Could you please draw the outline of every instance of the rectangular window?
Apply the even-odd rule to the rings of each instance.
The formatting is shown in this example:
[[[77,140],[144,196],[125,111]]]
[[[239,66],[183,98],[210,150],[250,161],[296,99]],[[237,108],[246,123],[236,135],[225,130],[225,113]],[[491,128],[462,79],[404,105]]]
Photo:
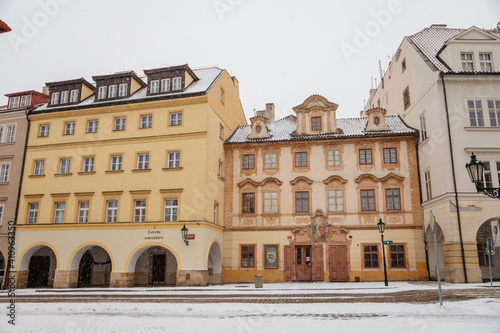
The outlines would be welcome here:
[[[60,164],[59,173],[62,174],[69,174],[70,170],[71,159],[62,159],[60,160]]]
[[[114,119],[114,131],[121,131],[125,130],[126,118],[127,117],[118,117]]]
[[[9,181],[10,165],[10,163],[1,163],[0,166],[0,183],[5,183]]]
[[[295,211],[296,213],[300,213],[309,212],[309,192],[305,191],[300,191],[302,192],[295,192]]]
[[[65,206],[65,202],[57,202],[55,203],[54,218],[53,223],[58,224],[62,223],[64,222]]]
[[[162,79],[161,82],[161,92],[166,92],[170,91],[170,78],[165,78],[167,79]]]
[[[492,101],[494,100],[490,100],[486,103],[488,103],[488,108],[490,121],[490,125],[493,127],[500,127],[500,100]]]
[[[42,160],[38,161],[35,161],[34,171],[34,175],[43,175],[44,173],[44,161]]]
[[[10,109],[19,107],[19,105],[20,97],[18,96],[14,97],[10,97],[9,102],[9,107]]]
[[[39,137],[48,137],[50,128],[50,125],[48,124],[42,124],[44,125],[40,125],[39,132]]]
[[[137,157],[137,169],[142,170],[149,169],[149,154],[138,154]]]
[[[420,133],[421,141],[425,141],[428,137],[427,138],[426,121],[425,116],[423,113],[420,117]]]
[[[431,180],[430,170],[428,170],[424,172],[424,177],[425,185],[427,200],[428,200],[432,199],[432,195]]]
[[[0,205],[0,225],[2,225],[3,214],[4,210],[4,205]]]
[[[409,87],[407,86],[405,90],[403,92],[403,103],[405,111],[408,107],[409,107],[411,103],[410,96]]]
[[[387,189],[385,190],[386,196],[386,209],[389,210],[400,210],[401,208],[400,195],[400,190],[398,189]]]
[[[251,154],[253,155],[244,155],[243,158],[243,169],[247,170],[250,169],[254,169],[255,167],[255,155]]]
[[[360,164],[372,164],[372,149],[360,149],[359,152],[359,160]]]
[[[263,197],[264,210],[263,208],[264,213],[271,214],[279,213],[279,207],[278,192],[264,192]]]
[[[397,163],[397,152],[396,148],[385,148],[383,149],[384,157],[384,163],[386,164],[393,163]]]
[[[117,85],[110,85],[108,91],[108,98],[116,98],[117,94]]]
[[[17,124],[6,125],[6,133],[5,142],[7,143],[11,143],[15,141],[16,125]]]
[[[362,211],[375,211],[375,191],[373,190],[361,190],[361,207]]]
[[[107,88],[106,86],[100,86],[98,89],[98,99],[101,100],[99,99],[104,99],[106,98],[106,94]]]
[[[59,102],[59,92],[54,92],[53,94],[52,92],[51,99],[51,105],[57,105]]]
[[[405,250],[405,246],[401,244],[395,244],[389,246],[389,253],[390,267],[393,268],[404,268],[406,267]]]
[[[321,129],[321,117],[312,117],[311,120],[311,130],[314,131],[320,131]]]
[[[216,201],[214,204],[214,224],[218,224],[218,204]]]
[[[220,160],[218,166],[218,175],[219,177],[223,177],[223,164]]]
[[[479,53],[479,58],[481,71],[486,72],[492,72],[492,67],[491,54],[489,53]]]
[[[182,82],[182,78],[180,77],[174,77],[172,83],[172,90],[174,91],[181,90],[182,88],[181,86]]]
[[[29,203],[28,208],[28,217],[27,224],[36,224],[37,222],[38,213],[39,203]]]
[[[363,247],[364,263],[364,267],[367,268],[379,268],[378,253],[378,246],[376,245],[366,245],[364,246]]]
[[[475,127],[479,126],[480,127],[484,126],[484,120],[483,115],[482,104],[481,100],[468,100],[468,108],[469,114],[470,126]]]
[[[123,84],[119,84],[119,97],[125,97],[127,96],[128,84],[126,83],[121,83]]]
[[[265,163],[264,167],[267,168],[277,168],[278,166],[278,154],[276,153],[267,153],[265,154],[264,163]]]
[[[29,105],[31,101],[31,97],[30,95],[26,95],[21,97],[20,107],[24,107],[29,106]]]
[[[152,80],[150,83],[150,94],[154,94],[159,92],[159,80]]]
[[[106,222],[109,223],[113,223],[117,222],[117,215],[118,201],[114,200],[109,200],[111,201],[107,201],[106,208]]]
[[[471,53],[461,53],[461,59],[462,67],[462,71],[474,71],[473,54]]]
[[[78,96],[79,90],[77,89],[73,90],[71,90],[70,95],[70,103],[74,103],[78,102]]]
[[[83,163],[83,172],[93,172],[94,170],[94,157],[85,157]]]
[[[140,128],[152,128],[152,115],[142,115],[141,118]]]
[[[180,166],[180,152],[169,152],[168,155],[168,168],[179,168]]]
[[[296,152],[295,155],[295,167],[307,167],[308,165],[307,156],[307,152]]]
[[[110,171],[118,171],[122,170],[122,155],[112,155],[111,158]]]
[[[89,213],[89,201],[80,201],[79,204],[78,223],[88,223]]]
[[[75,122],[66,122],[65,125],[64,135],[73,135],[75,130]]]
[[[178,205],[178,200],[176,199],[166,199],[165,201],[164,216],[164,221],[177,221]]]
[[[241,246],[241,267],[255,267],[255,247],[253,246]]]
[[[134,205],[134,222],[143,222],[145,221],[146,211],[146,200],[135,200]]]
[[[340,150],[328,150],[327,153],[327,165],[330,166],[340,166],[341,164],[341,154]]]
[[[87,133],[96,133],[98,129],[98,120],[89,120],[87,123]]]
[[[68,103],[69,91],[62,91],[61,93],[61,97],[60,102],[61,104],[65,104]]]
[[[224,136],[224,128],[221,124],[220,126],[219,131],[219,136],[222,140]]]
[[[242,213],[245,214],[254,214],[255,212],[255,194],[253,193],[243,193],[242,196]]]
[[[492,175],[491,170],[491,166],[489,161],[483,161],[483,165],[484,181],[483,187],[493,187]]]
[[[329,190],[328,193],[328,208],[329,212],[343,212],[344,210],[344,205],[343,190]]]
[[[170,113],[170,126],[175,126],[182,125],[182,112],[174,112]]]
[[[222,89],[220,92],[220,100],[223,104],[224,102],[224,92]]]
[[[4,130],[4,126],[0,125],[0,143],[2,143]]]

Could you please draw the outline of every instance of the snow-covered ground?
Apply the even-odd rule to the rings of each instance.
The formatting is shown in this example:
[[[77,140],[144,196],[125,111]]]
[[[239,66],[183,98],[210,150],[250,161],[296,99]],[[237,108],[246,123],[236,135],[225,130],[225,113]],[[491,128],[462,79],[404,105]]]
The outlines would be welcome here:
[[[274,332],[365,332],[375,333],[384,332],[418,332],[487,333],[500,332],[500,298],[488,298],[458,302],[447,302],[445,298],[443,308],[439,304],[383,303],[320,303],[276,304],[240,303],[83,303],[16,303],[16,326],[9,325],[4,314],[0,320],[0,332],[67,332],[71,333],[104,332]],[[437,289],[437,284],[430,282],[418,283],[390,282],[389,287],[375,283],[301,283],[265,284],[263,289],[254,290],[253,285],[229,285],[206,287],[176,288],[143,288],[95,290],[17,290],[17,295],[67,293],[84,295],[118,293],[157,295],[206,295],[211,293],[221,295],[242,294],[250,296],[256,293],[282,294],[343,293],[379,293],[391,291],[420,290]],[[489,284],[443,284],[443,289],[488,288]],[[0,303],[3,309],[9,304]],[[500,283],[495,283],[495,289],[500,287]],[[3,291],[0,296],[7,297]]]

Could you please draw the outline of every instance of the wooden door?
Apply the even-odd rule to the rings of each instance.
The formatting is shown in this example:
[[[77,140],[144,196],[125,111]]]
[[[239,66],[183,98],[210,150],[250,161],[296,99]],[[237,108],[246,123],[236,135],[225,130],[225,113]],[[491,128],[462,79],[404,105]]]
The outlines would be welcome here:
[[[312,256],[311,246],[295,246],[295,280],[300,281],[312,281],[312,268],[311,261],[312,259],[311,254]]]
[[[329,246],[329,269],[330,281],[335,282],[348,281],[348,271],[347,248],[345,245],[341,245],[337,246]]]
[[[324,280],[324,276],[323,271],[324,273],[323,264],[323,245],[314,245],[312,251],[313,249],[312,260],[312,280],[315,281],[322,281]]]
[[[285,245],[284,248],[284,260],[285,264],[284,269],[284,277],[285,281],[289,281],[293,280],[293,268],[294,258],[293,247],[290,245]]]
[[[152,283],[155,284],[164,284],[165,282],[165,277],[166,259],[166,255],[164,254],[153,254],[152,273]]]

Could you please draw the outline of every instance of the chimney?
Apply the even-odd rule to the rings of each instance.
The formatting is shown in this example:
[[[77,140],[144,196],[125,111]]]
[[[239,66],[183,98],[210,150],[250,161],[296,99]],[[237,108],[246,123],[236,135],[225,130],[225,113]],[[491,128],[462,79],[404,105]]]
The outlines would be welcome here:
[[[266,103],[266,109],[257,111],[254,112],[256,116],[262,116],[268,119],[268,122],[271,122],[275,121],[275,107],[274,103]]]
[[[45,87],[42,87],[42,93],[46,95],[50,94],[49,93],[49,90],[47,86],[43,86]]]
[[[429,27],[432,28],[443,29],[447,27],[447,24],[433,24]]]

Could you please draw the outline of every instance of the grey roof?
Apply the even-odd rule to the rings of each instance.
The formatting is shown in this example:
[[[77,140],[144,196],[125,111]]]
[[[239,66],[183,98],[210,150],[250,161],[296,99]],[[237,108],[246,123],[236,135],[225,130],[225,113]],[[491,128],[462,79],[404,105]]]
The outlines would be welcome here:
[[[238,127],[228,138],[225,142],[227,144],[241,143],[264,142],[294,141],[309,140],[316,140],[354,137],[373,136],[413,135],[419,132],[418,131],[406,125],[402,119],[398,116],[386,116],[385,119],[389,129],[388,131],[367,132],[364,131],[367,121],[367,117],[359,118],[341,118],[337,119],[337,127],[343,131],[340,133],[329,133],[302,135],[299,136],[291,134],[296,130],[296,117],[290,114],[289,116],[267,124],[270,136],[269,138],[261,139],[248,139],[248,136],[251,132],[251,125],[243,125]]]
[[[451,72],[450,68],[439,58],[439,53],[447,41],[469,29],[446,28],[440,27],[432,27],[432,26],[406,38],[410,40],[410,41],[427,61],[431,63],[437,70],[445,72]],[[482,30],[485,32],[500,38],[500,31],[496,30]]]
[[[224,70],[219,68],[211,67],[212,68],[195,69],[194,71],[199,80],[193,82],[188,86],[186,90],[179,92],[174,92],[163,94],[156,94],[152,96],[147,96],[147,87],[143,87],[134,93],[129,97],[115,100],[95,101],[95,93],[79,103],[70,105],[61,105],[54,107],[48,107],[48,103],[46,103],[34,110],[33,113],[71,109],[83,107],[88,107],[106,105],[120,103],[133,103],[148,99],[155,100],[163,98],[180,98],[189,95],[200,93],[206,93],[211,87]]]

